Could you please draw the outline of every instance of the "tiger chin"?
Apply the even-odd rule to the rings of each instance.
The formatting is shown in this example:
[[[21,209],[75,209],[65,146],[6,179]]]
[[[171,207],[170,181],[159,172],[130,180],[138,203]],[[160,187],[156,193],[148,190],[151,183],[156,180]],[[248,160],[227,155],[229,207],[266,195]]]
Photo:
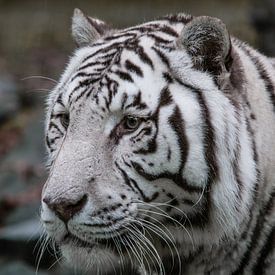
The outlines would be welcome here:
[[[77,48],[58,84],[48,96],[46,123],[46,145],[48,153],[49,177],[43,188],[41,218],[49,238],[57,244],[68,263],[90,274],[197,274],[272,274],[274,270],[274,249],[275,115],[275,75],[274,60],[263,55],[246,44],[231,36],[220,19],[205,16],[195,17],[183,14],[169,15],[147,23],[124,29],[114,29],[102,21],[84,15],[80,10],[76,9],[72,21],[72,32]]]

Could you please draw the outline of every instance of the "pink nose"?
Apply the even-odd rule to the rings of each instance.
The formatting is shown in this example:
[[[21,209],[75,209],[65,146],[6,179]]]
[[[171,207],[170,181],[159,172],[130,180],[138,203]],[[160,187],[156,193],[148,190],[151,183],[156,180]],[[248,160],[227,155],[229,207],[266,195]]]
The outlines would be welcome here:
[[[47,197],[43,198],[43,202],[46,203],[49,208],[62,220],[66,223],[67,222],[76,214],[82,210],[87,201],[87,196],[85,193],[79,200],[75,201],[76,200],[72,201],[71,200],[62,198],[63,199],[56,199],[56,197],[53,201],[51,198]]]

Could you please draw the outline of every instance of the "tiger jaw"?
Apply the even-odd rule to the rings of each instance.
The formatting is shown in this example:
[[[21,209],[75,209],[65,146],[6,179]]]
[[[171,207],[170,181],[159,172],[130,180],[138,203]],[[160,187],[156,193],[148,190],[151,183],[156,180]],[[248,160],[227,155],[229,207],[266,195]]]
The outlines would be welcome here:
[[[96,266],[102,270],[109,270],[113,266],[119,265],[119,253],[117,249],[118,245],[122,247],[126,245],[123,241],[124,236],[127,234],[126,230],[122,227],[115,230],[110,227],[106,228],[99,233],[95,234],[89,231],[79,230],[73,230],[74,234],[70,232],[70,227],[62,222],[56,217],[54,221],[50,222],[44,222],[44,225],[49,237],[56,243],[69,265],[72,265],[83,270],[83,266],[87,266],[90,271]],[[102,265],[101,257],[97,256],[101,254],[103,256],[108,254],[112,262],[112,266],[109,267],[107,262]],[[89,263],[86,257],[90,257],[88,259],[94,259]],[[80,228],[77,224],[76,227]]]
[[[72,234],[67,232],[63,234],[63,236],[56,239],[55,241],[59,248],[65,261],[69,266],[73,266],[74,268],[82,270],[86,268],[90,272],[98,272],[99,269],[104,274],[104,272],[113,274],[114,270],[122,270],[124,273],[125,266],[129,266],[130,269],[134,268],[139,265],[138,259],[135,258],[135,241],[140,241],[143,237],[143,228],[139,228],[130,224],[124,227],[132,227],[136,229],[135,235],[141,234],[139,238],[128,236],[130,232],[125,228],[111,232],[110,234],[105,234],[103,231],[101,235],[95,235],[81,232],[77,235]],[[88,237],[84,241],[83,238],[85,235],[90,236],[90,240]],[[108,257],[108,261],[102,261],[102,259]],[[149,266],[146,267],[150,269]]]
[[[107,272],[120,265],[120,259],[111,249],[107,249],[105,244],[90,244],[84,243],[81,246],[80,242],[72,239],[72,241],[66,244],[60,245],[60,248],[65,261],[68,265],[73,267],[75,269],[84,270],[86,269],[93,273],[90,274],[96,274],[96,270],[100,270],[103,272]],[[102,261],[102,257],[108,257],[109,261]]]

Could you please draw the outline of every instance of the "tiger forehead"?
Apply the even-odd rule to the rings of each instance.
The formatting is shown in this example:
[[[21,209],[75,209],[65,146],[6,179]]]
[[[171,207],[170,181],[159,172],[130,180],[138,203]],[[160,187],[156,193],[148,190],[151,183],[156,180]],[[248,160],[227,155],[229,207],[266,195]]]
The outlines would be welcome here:
[[[170,40],[160,40],[155,33],[152,37],[150,33],[145,33],[137,38],[130,35],[132,31],[124,32],[120,32],[108,37],[104,38],[103,42],[99,42],[91,46],[79,50],[83,55],[81,63],[78,65],[77,70],[73,73],[69,82],[70,86],[68,90],[70,94],[68,100],[69,105],[78,101],[85,94],[88,98],[93,92],[101,90],[105,85],[111,93],[115,94],[119,82],[135,83],[133,78],[137,77],[144,78],[145,63],[150,72],[155,72],[161,68],[160,63],[156,68],[155,56],[156,54],[166,68],[169,62],[163,52],[169,47],[174,47],[173,43],[178,34],[174,31],[165,29],[169,34]],[[124,41],[115,42],[120,40],[123,33]]]
[[[167,50],[167,49],[171,50],[175,47],[173,43],[178,35],[175,31],[172,37],[165,39],[162,37],[158,37],[156,33],[145,33],[138,37],[132,37],[130,32],[126,32],[123,36],[123,42],[121,39],[122,34],[118,33],[118,34],[105,38],[103,42],[99,42],[87,48],[93,52],[84,57],[76,72],[72,77],[72,82],[76,77],[87,76],[92,76],[85,73],[85,70],[94,71],[94,76],[100,76],[100,73],[105,72],[113,65],[123,65],[121,61],[126,61],[121,59],[122,55],[126,56],[132,53],[138,56],[139,60],[150,66],[153,68],[153,64],[152,57],[149,50],[155,50],[160,49]],[[129,68],[129,62],[127,65]],[[109,42],[110,39],[112,43]],[[133,56],[131,54],[131,59]]]
[[[152,66],[152,62],[144,54],[144,46],[136,47],[143,41],[145,44],[150,41],[152,43],[156,46],[161,46],[169,50],[182,31],[184,26],[194,18],[190,15],[182,13],[175,15],[167,15],[156,20],[132,27],[113,32],[113,33],[99,39],[91,45],[77,49],[61,79],[60,83],[51,94],[49,101],[53,103],[58,101],[60,102],[65,101],[65,105],[67,105],[66,98],[68,94],[78,89],[78,82],[82,88],[83,87],[96,86],[95,83],[102,79],[102,73],[107,71],[107,70],[116,54],[119,59],[119,52],[126,49],[137,51],[142,58],[142,63]],[[139,70],[132,66],[131,70],[139,74]],[[71,95],[71,101],[75,97]],[[85,75],[89,79],[84,79]],[[84,70],[88,68],[88,72]],[[88,74],[94,74],[94,76],[90,75]]]
[[[166,47],[168,44],[171,48],[171,45],[179,35],[184,25],[178,25],[172,26],[162,22],[162,23],[155,22],[147,23],[142,25],[133,27],[118,31],[111,35],[109,35],[100,39],[95,43],[87,47],[91,52],[84,57],[80,66],[78,70],[84,69],[98,64],[103,62],[104,68],[108,67],[108,61],[110,62],[116,56],[118,61],[120,55],[123,50],[127,50],[142,54],[145,48],[152,46],[162,46]]]

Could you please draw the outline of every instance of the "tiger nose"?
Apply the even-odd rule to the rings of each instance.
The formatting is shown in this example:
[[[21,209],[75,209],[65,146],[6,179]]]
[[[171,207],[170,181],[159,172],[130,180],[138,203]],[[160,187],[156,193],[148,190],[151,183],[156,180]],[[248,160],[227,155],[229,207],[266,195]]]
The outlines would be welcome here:
[[[68,199],[64,199],[52,200],[51,198],[47,197],[43,198],[43,202],[46,203],[49,208],[62,220],[66,223],[67,222],[76,214],[82,210],[87,201],[87,196],[85,193],[80,199],[72,201]]]

